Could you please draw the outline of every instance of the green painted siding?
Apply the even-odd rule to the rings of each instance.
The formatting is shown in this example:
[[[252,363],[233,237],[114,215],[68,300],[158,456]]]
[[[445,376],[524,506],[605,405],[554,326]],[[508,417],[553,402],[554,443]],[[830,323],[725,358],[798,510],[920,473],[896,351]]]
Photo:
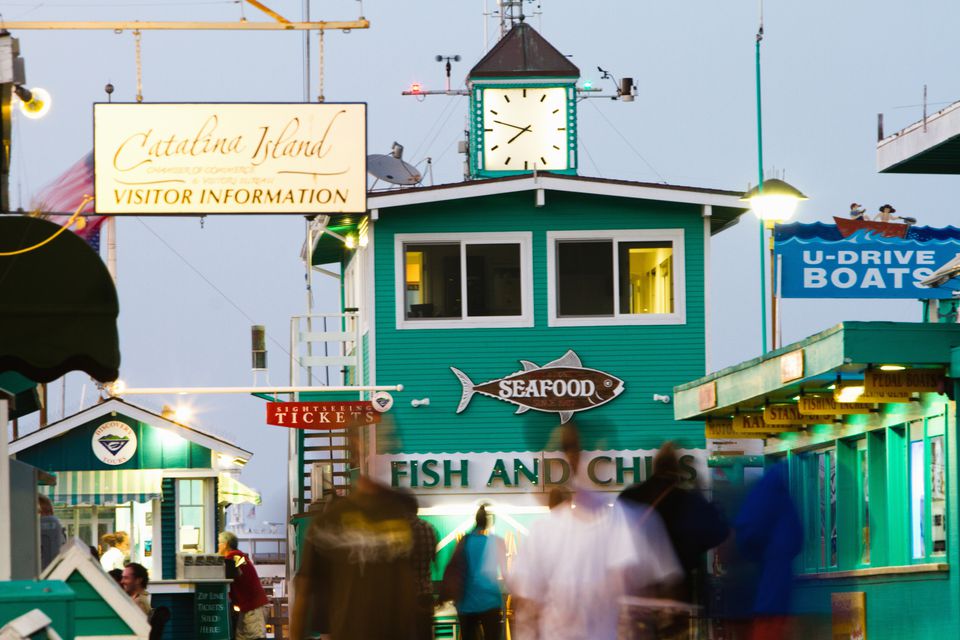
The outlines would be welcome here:
[[[521,358],[543,365],[574,349],[586,367],[602,370],[625,380],[625,393],[604,406],[577,415],[586,448],[626,449],[656,447],[669,437],[690,448],[705,445],[701,423],[674,423],[671,405],[652,402],[653,393],[670,394],[674,386],[704,375],[704,304],[703,223],[700,206],[553,192],[546,193],[546,207],[535,208],[533,191],[449,202],[382,210],[375,229],[377,384],[404,384],[391,413],[393,433],[377,437],[380,453],[461,451],[542,450],[559,421],[557,415],[530,411],[523,415],[513,415],[516,406],[477,395],[463,414],[455,415],[462,387],[448,367],[456,366],[478,384],[519,371]],[[686,325],[567,327],[547,327],[547,231],[683,228],[685,241]],[[394,235],[400,233],[493,232],[531,231],[535,324],[534,328],[396,330]],[[430,407],[411,408],[410,399],[430,397]]]
[[[162,636],[162,640],[179,640],[187,638],[192,638],[196,636],[194,593],[186,594],[156,594],[151,597],[151,603],[154,608],[164,606],[171,610],[171,617],[165,628]]]
[[[162,566],[161,571],[163,579],[174,579],[176,572],[176,560],[175,555],[177,550],[176,541],[176,510],[175,479],[169,478],[163,478],[162,485],[161,520],[162,560]]]
[[[75,632],[77,636],[129,635],[133,633],[131,629],[81,575],[76,571],[69,576],[66,582],[76,595]]]
[[[111,416],[102,416],[88,423],[73,429],[60,436],[43,442],[17,454],[17,459],[40,468],[53,471],[86,470],[211,468],[211,450],[184,439],[169,437],[161,430],[123,415]],[[137,435],[137,452],[129,461],[120,465],[106,465],[94,455],[91,443],[94,431],[102,424],[109,421],[121,421],[129,425]]]

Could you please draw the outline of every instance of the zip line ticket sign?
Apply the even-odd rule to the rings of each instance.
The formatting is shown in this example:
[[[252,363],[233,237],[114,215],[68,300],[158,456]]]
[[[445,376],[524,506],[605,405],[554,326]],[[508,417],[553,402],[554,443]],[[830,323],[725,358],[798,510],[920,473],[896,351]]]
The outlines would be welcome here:
[[[366,105],[361,103],[234,104],[105,104],[94,104],[94,145],[95,209],[98,214],[157,215],[359,213],[366,212]]]

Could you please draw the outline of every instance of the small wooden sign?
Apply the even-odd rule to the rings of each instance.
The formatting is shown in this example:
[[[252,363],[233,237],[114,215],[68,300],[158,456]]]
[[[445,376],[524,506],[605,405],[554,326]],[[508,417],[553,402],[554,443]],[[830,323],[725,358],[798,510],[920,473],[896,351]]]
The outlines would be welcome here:
[[[379,423],[382,415],[369,401],[352,401],[348,402],[267,402],[266,424],[291,428],[325,430],[368,425]]]
[[[824,395],[820,396],[807,395],[799,398],[798,404],[800,412],[808,416],[828,416],[862,414],[870,414],[873,410],[873,404],[861,402],[849,403],[838,403],[833,396]]]
[[[732,419],[722,419],[712,418],[707,420],[705,427],[705,437],[709,439],[762,439],[762,436],[754,433],[747,434],[735,432]]]
[[[889,391],[874,391],[868,395],[863,385],[849,385],[837,386],[834,391],[834,400],[839,403],[848,403],[852,402],[863,403],[907,403],[911,401],[911,395],[909,392]],[[845,395],[844,390],[851,387],[860,387],[862,393],[858,395],[851,395],[848,391]]]
[[[913,392],[942,392],[944,387],[944,371],[941,367],[934,369],[906,369],[899,371],[884,371],[877,369],[866,370],[864,384],[867,394],[880,391],[908,393]]]
[[[847,640],[867,640],[866,596],[864,592],[836,592],[831,594],[832,622],[832,638]]]
[[[764,420],[763,414],[759,413],[752,413],[748,414],[738,414],[733,419],[733,428],[735,433],[742,434],[761,434],[784,433],[798,430],[796,426],[771,425]]]
[[[802,414],[799,409],[798,405],[792,404],[772,404],[764,407],[763,418],[768,425],[784,426],[814,424],[822,421],[808,415]]]
[[[714,381],[698,387],[699,407],[700,412],[716,408],[717,404],[717,397],[716,382]]]
[[[804,351],[801,349],[783,355],[779,358],[781,383],[785,383],[802,378],[804,374]]]

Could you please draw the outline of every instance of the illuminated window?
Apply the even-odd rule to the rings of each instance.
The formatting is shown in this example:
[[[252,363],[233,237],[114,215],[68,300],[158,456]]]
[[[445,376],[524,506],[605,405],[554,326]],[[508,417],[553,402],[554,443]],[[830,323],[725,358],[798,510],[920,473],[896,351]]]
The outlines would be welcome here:
[[[431,234],[412,236],[397,236],[398,328],[455,328],[493,326],[532,326],[532,288],[530,270],[530,233],[468,233],[452,235]]]
[[[685,319],[683,259],[683,230],[667,229],[640,231],[572,232],[548,232],[548,281],[550,312],[549,318],[551,326],[617,324],[682,324]]]

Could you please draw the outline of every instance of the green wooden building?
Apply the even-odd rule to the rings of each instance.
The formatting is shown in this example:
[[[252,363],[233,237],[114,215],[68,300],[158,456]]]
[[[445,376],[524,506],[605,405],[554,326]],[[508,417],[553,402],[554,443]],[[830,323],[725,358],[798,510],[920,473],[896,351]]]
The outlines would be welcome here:
[[[230,504],[260,501],[257,493],[241,484],[237,477],[252,454],[221,437],[114,397],[9,443],[12,457],[55,475],[56,485],[39,487],[53,500],[56,515],[65,526],[68,538],[75,538],[88,547],[97,547],[103,534],[124,530],[130,537],[129,561],[140,563],[148,569],[153,606],[167,606],[174,612],[165,637],[195,637],[200,626],[193,600],[197,592],[208,592],[212,585],[178,575],[177,554],[217,554],[217,535],[223,524],[223,509]],[[203,637],[229,638],[224,617],[222,634]],[[223,591],[227,581],[221,580],[218,587]]]
[[[702,427],[674,422],[669,399],[674,386],[708,371],[710,276],[708,267],[712,237],[735,223],[745,210],[740,192],[577,176],[577,68],[527,24],[520,23],[481,60],[468,75],[471,179],[458,183],[369,192],[367,215],[333,216],[318,227],[309,258],[316,267],[340,278],[343,313],[321,335],[344,340],[340,356],[305,355],[306,337],[320,330],[295,329],[294,348],[299,364],[342,365],[347,383],[403,386],[379,425],[364,430],[358,450],[329,453],[347,441],[321,432],[297,432],[299,463],[292,476],[293,503],[300,512],[323,498],[330,485],[349,473],[340,463],[351,457],[372,476],[418,494],[424,515],[433,518],[444,544],[469,524],[478,502],[492,502],[503,526],[522,536],[530,519],[546,511],[546,490],[564,480],[565,470],[553,433],[561,423],[573,419],[581,429],[591,481],[600,490],[614,492],[646,477],[655,450],[667,439],[678,441],[691,477],[703,478],[707,465]],[[572,375],[570,383],[557,383],[560,369]]]
[[[804,548],[797,560],[798,584],[795,594],[796,612],[825,618],[827,625],[841,603],[860,602],[856,609],[865,626],[858,637],[882,639],[953,637],[960,624],[960,585],[957,573],[958,552],[957,397],[960,385],[960,325],[871,322],[847,322],[776,351],[676,387],[675,417],[698,427],[704,420],[715,436],[765,438],[764,453],[767,463],[785,460],[804,528]],[[820,416],[803,418],[804,425],[776,426],[777,418],[795,419],[806,410]]]

